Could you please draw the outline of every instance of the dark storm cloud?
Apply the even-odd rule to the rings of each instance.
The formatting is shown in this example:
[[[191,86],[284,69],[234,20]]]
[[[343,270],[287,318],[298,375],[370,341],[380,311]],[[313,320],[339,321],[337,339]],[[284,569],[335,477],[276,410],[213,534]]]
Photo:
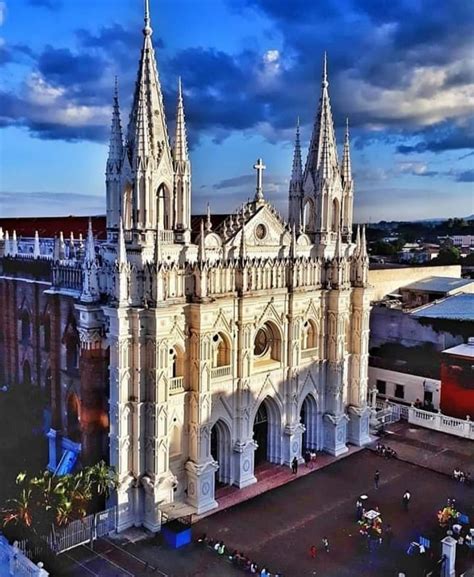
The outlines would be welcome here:
[[[398,145],[397,152],[404,154],[431,152],[438,153],[449,150],[466,149],[474,147],[474,118],[470,118],[465,124],[459,126],[448,123],[442,123],[434,127],[430,127],[420,133],[421,139],[419,142],[413,145]]]
[[[472,170],[467,170],[459,173],[456,178],[456,181],[461,182],[474,182],[474,169],[470,169]]]
[[[449,150],[468,146],[469,132],[464,128],[468,103],[462,104],[472,73],[470,29],[474,19],[470,2],[462,0],[440,3],[433,0],[402,0],[398,2],[363,0],[330,0],[323,2],[300,0],[228,0],[235,10],[250,18],[254,9],[262,12],[283,37],[283,48],[273,61],[255,48],[231,54],[212,48],[188,48],[169,56],[157,50],[168,120],[172,120],[175,108],[177,75],[182,75],[185,91],[185,106],[192,146],[204,133],[219,143],[233,131],[257,130],[271,142],[292,138],[295,116],[299,113],[309,133],[318,100],[322,53],[327,49],[329,56],[330,88],[336,124],[341,127],[347,114],[361,147],[378,138],[386,143],[397,141],[399,153]],[[142,38],[135,26],[127,28],[113,23],[94,33],[85,29],[76,30],[77,45],[76,50],[47,46],[38,57],[35,67],[46,83],[63,91],[62,99],[76,106],[110,107],[114,74],[119,76],[122,111],[129,108]],[[3,110],[3,122],[28,126],[36,136],[47,139],[69,137],[71,128],[60,123],[40,122],[37,109],[22,94],[15,96],[27,104],[21,115],[10,116]],[[77,138],[103,139],[108,131],[108,124],[100,131],[94,122],[77,130]],[[34,0],[37,5],[59,5],[56,0]],[[11,53],[0,53],[0,62],[9,60]],[[154,35],[155,48],[163,43]],[[377,126],[377,134],[368,130]],[[413,134],[419,139],[413,143]]]

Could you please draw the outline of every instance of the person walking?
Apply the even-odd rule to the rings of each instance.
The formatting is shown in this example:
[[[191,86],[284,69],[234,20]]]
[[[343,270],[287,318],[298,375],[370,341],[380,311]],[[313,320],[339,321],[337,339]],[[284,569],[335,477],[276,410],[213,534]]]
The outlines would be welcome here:
[[[380,477],[380,473],[377,469],[374,475],[374,480],[375,488],[378,489],[379,485]]]
[[[292,461],[291,465],[292,471],[292,473],[296,475],[298,471],[298,461],[296,457],[297,456],[295,456]]]
[[[363,504],[361,500],[359,498],[356,503],[356,518],[357,522],[361,521],[363,516]]]
[[[402,500],[405,511],[408,511],[409,507],[409,504],[411,497],[410,491],[406,490],[403,496]]]
[[[312,559],[316,559],[317,550],[315,545],[311,545],[310,549],[309,550],[310,556]]]
[[[330,548],[329,547],[329,542],[327,538],[325,536],[322,540],[322,543],[324,548],[327,554],[328,553],[329,553]]]

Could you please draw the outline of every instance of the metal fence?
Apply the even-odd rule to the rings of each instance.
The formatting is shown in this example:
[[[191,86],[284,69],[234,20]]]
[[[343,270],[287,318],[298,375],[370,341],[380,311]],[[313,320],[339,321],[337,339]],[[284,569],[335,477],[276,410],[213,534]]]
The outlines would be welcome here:
[[[116,530],[116,524],[117,514],[116,507],[112,507],[108,509],[72,522],[66,526],[51,531],[49,535],[45,536],[41,539],[43,546],[34,545],[26,540],[20,542],[19,547],[24,555],[32,559],[42,556],[44,552],[42,548],[44,546],[57,555],[78,546],[92,542],[96,539],[107,535]]]

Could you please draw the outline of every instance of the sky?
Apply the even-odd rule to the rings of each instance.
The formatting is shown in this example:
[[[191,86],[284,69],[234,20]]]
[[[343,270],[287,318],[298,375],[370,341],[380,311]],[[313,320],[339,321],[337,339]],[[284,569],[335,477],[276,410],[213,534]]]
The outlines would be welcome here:
[[[355,221],[368,222],[466,216],[474,214],[474,5],[471,0],[273,0],[150,0],[153,34],[169,129],[173,133],[178,76],[182,78],[193,175],[193,213],[203,213],[208,202],[213,212],[229,212],[254,195],[255,175],[252,166],[260,156],[267,167],[264,177],[264,196],[286,214],[296,120],[299,115],[305,156],[319,99],[323,53],[327,50],[330,93],[338,145],[342,144],[346,116],[351,127],[352,161],[355,183]],[[100,214],[105,212],[105,172],[114,80],[118,76],[123,126],[127,124],[142,39],[143,0],[0,0],[0,216]]]

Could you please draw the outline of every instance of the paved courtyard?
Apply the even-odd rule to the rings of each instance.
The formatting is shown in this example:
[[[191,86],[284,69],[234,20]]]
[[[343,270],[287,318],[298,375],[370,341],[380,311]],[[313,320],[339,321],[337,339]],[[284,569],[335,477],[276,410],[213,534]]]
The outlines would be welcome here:
[[[400,460],[385,460],[370,450],[362,450],[307,475],[303,475],[292,482],[228,509],[205,518],[193,526],[194,536],[206,531],[209,536],[223,540],[229,548],[239,549],[273,572],[280,570],[287,577],[392,577],[403,569],[409,577],[424,575],[405,553],[408,543],[422,534],[438,541],[436,513],[449,497],[456,499],[460,509],[474,519],[474,489],[455,482],[446,475]],[[133,542],[125,536],[98,541],[94,552],[84,546],[66,554],[64,571],[57,575],[72,577],[99,575],[103,577],[139,577],[153,575],[164,577],[230,577],[244,574],[208,549],[194,545],[174,552],[163,545],[159,536]],[[379,507],[385,524],[391,523],[395,538],[389,551],[380,550],[370,554],[365,550],[364,543],[357,530],[354,507],[357,496],[368,493],[370,505]],[[403,512],[400,498],[407,488],[412,492],[412,501],[409,513]],[[461,443],[460,450],[473,462],[474,444]],[[458,574],[474,562],[461,555],[458,562]],[[381,473],[381,482],[378,491],[373,487],[373,474],[377,468]],[[322,537],[328,537],[331,549],[329,555],[320,549]],[[318,547],[317,560],[311,560],[308,551],[312,543]],[[420,459],[426,462],[421,445],[418,449]],[[439,440],[432,439],[437,446]],[[400,432],[398,442],[402,441]]]

